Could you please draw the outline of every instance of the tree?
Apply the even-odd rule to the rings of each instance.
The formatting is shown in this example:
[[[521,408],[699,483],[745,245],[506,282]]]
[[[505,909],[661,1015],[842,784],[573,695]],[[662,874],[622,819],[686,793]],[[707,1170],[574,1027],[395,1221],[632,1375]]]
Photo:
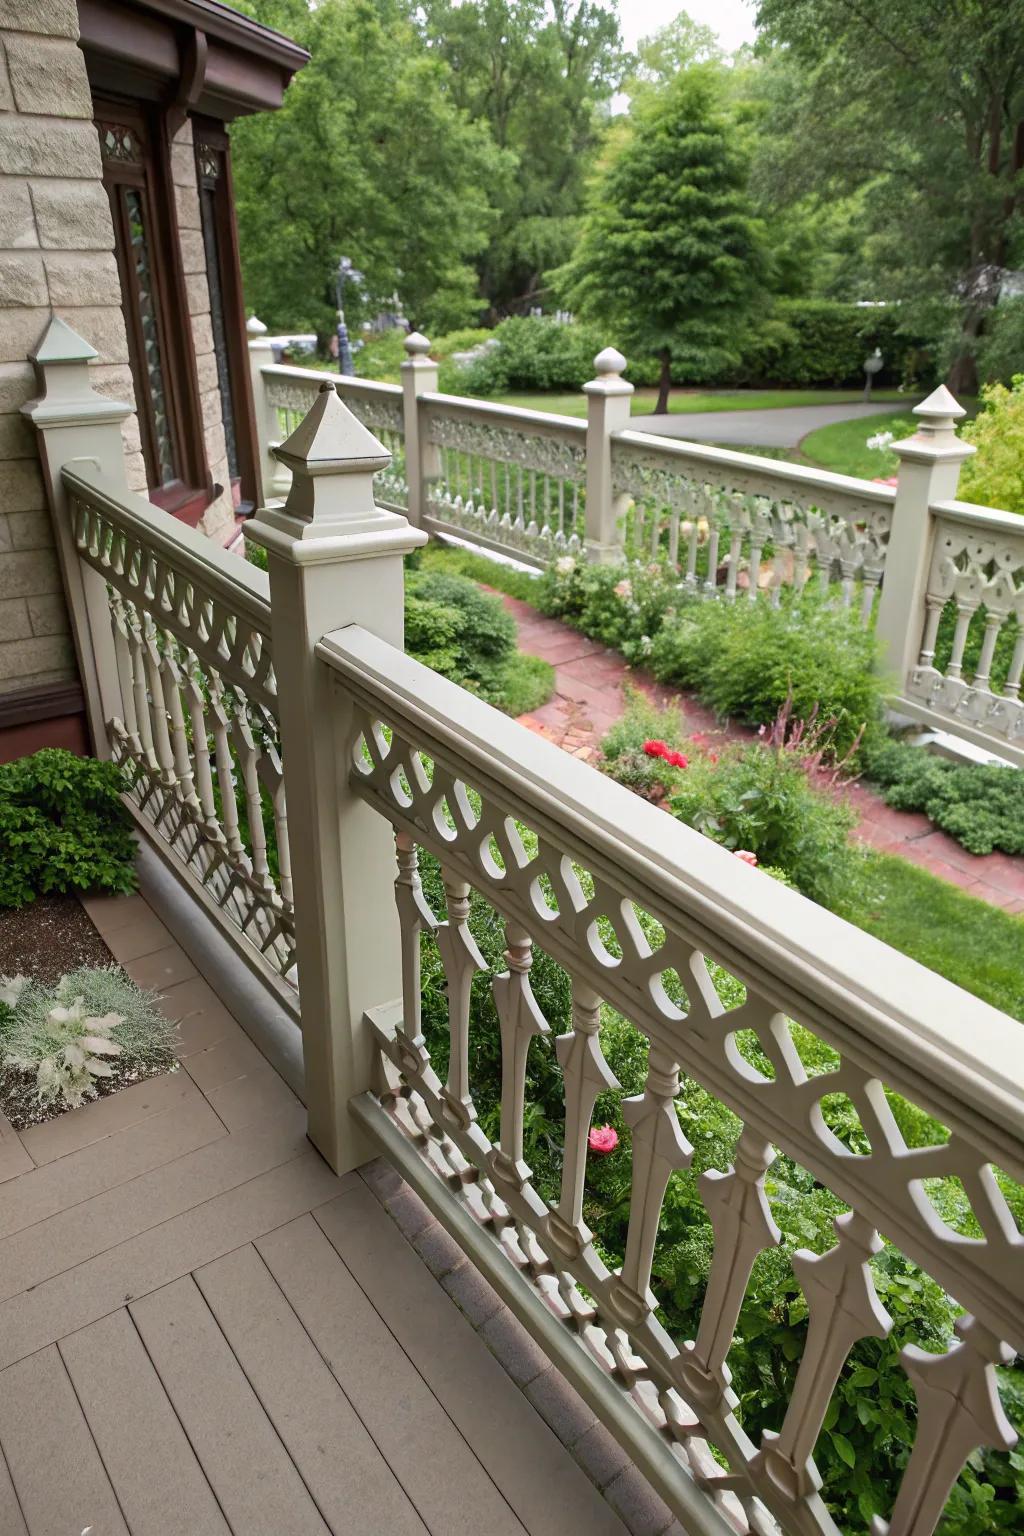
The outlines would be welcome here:
[[[764,292],[768,267],[763,223],[753,214],[747,189],[747,165],[732,123],[722,109],[716,71],[708,64],[686,70],[661,91],[643,93],[595,182],[576,254],[552,279],[579,315],[605,324],[635,354],[660,358],[658,413],[666,409],[674,370],[700,374],[735,360],[735,345]]]
[[[238,123],[231,133],[246,299],[270,325],[308,326],[324,337],[334,329],[334,275],[340,255],[347,255],[366,276],[361,306],[371,312],[397,295],[412,324],[447,329],[474,318],[479,309],[473,260],[486,244],[494,216],[488,189],[507,172],[507,158],[495,149],[486,126],[472,123],[451,99],[450,72],[442,59],[428,49],[403,0],[325,0],[313,9],[295,0],[249,0],[248,10],[264,22],[284,28],[311,51],[311,61],[292,81],[281,110]],[[346,298],[358,315],[359,294],[350,286]]]
[[[564,261],[571,251],[584,199],[586,178],[606,128],[608,103],[619,83],[625,63],[614,6],[591,0],[481,0],[468,5],[453,0],[424,0],[424,30],[433,50],[449,65],[454,100],[475,122],[486,123],[496,146],[514,160],[514,173],[492,181],[490,192],[500,212],[478,266],[480,291],[493,318],[524,310],[541,297],[544,271]]]
[[[1024,261],[1024,0],[760,0],[758,18],[765,42],[782,45],[795,68],[774,120],[784,167],[794,186],[814,187],[823,198],[861,191],[866,256],[882,297],[899,299],[909,306],[931,305],[954,319],[950,387],[973,392],[976,385],[975,351],[998,290],[1002,271]]]

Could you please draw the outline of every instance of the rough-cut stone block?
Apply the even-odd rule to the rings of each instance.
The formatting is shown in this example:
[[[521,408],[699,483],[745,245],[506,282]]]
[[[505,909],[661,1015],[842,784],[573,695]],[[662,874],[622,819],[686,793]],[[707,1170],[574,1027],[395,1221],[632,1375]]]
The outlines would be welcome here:
[[[50,301],[55,306],[120,306],[121,300],[120,284],[115,258],[112,252],[60,252],[46,255],[44,261]]]
[[[15,109],[13,92],[6,63],[3,40],[0,38],[0,111],[12,113]]]
[[[60,636],[17,640],[0,645],[0,680],[9,682],[22,679],[29,680],[40,674],[71,668],[73,664],[73,652],[70,636]]]
[[[43,306],[48,302],[47,284],[41,257],[37,252],[2,252],[0,256],[0,308]]]
[[[93,179],[68,179],[56,175],[52,181],[33,181],[30,189],[40,244],[47,248],[82,251],[93,250],[111,251],[113,247],[113,231],[108,196],[101,182]]]
[[[235,525],[235,513],[230,491],[226,489],[213,500],[207,508],[199,525],[203,533],[208,537],[222,544]],[[227,468],[225,464],[221,469],[223,477],[222,483],[227,484]],[[217,466],[210,466],[215,479],[221,479]]]
[[[37,637],[62,635],[69,633],[69,619],[63,594],[36,595],[26,600],[26,604],[32,632]]]
[[[214,352],[214,343],[211,323],[209,314],[192,316],[191,326],[196,357]]]
[[[79,32],[76,0],[0,0],[0,29],[77,39]]]
[[[33,458],[36,454],[35,432],[30,422],[18,413],[0,415],[0,462],[21,458]]]
[[[139,494],[145,495],[148,489],[147,473],[142,453],[140,452],[126,459],[125,470],[128,488]]]
[[[38,461],[31,459],[18,459],[5,464],[0,479],[0,511],[8,514],[35,510],[46,506],[45,494]]]
[[[179,243],[183,270],[185,274],[206,273],[206,260],[204,243],[201,231],[192,229],[181,229]]]
[[[204,436],[207,462],[213,479],[224,487],[227,483],[228,475],[226,444],[222,423],[218,421],[213,426],[206,429]]]
[[[0,320],[0,363],[15,362],[23,363],[39,341],[50,318],[48,309],[40,307],[3,310]]]
[[[90,382],[93,388],[106,399],[128,404],[134,409],[135,405],[134,381],[129,366],[92,363],[90,367]]]
[[[6,553],[0,563],[0,597],[28,596],[53,593],[61,590],[61,578],[54,550],[38,550]]]
[[[95,348],[105,363],[128,363],[128,352],[123,315],[120,308],[93,306],[80,308],[62,305],[55,307],[55,312],[81,336]]]
[[[8,518],[4,515],[0,513],[0,553],[11,550],[13,546],[11,533]]]
[[[19,550],[50,548],[54,543],[52,527],[49,511],[44,505],[33,510],[11,513],[8,518],[13,548]]]
[[[0,183],[0,248],[10,251],[38,246],[38,241],[28,182],[5,178]]]
[[[25,360],[0,363],[0,413],[19,413],[22,405],[37,395],[37,385],[35,371],[31,363]],[[5,325],[8,317],[5,315],[2,320]],[[4,454],[4,457],[12,457],[16,455]]]
[[[22,598],[0,600],[0,643],[30,637],[33,633],[27,602]]]
[[[207,400],[211,393],[216,397],[218,404],[218,415],[216,419],[220,419],[219,408],[220,401],[216,354],[211,352],[196,357],[196,368],[197,382],[205,417],[206,405]]]
[[[202,230],[200,208],[197,190],[194,181],[191,187],[175,186],[174,191],[178,225],[180,230]]]
[[[547,1356],[515,1316],[506,1309],[502,1309],[480,1329],[480,1335],[495,1355],[507,1373],[518,1386],[524,1386],[550,1368]]]
[[[0,120],[0,172],[21,176],[88,177],[101,175],[101,166],[98,137],[92,123],[59,118],[31,118],[19,116]]]
[[[210,314],[210,299],[207,278],[205,273],[194,273],[186,276],[185,281],[188,309],[190,315],[194,317]]]
[[[195,189],[197,185],[197,172],[194,149],[191,142],[185,143],[177,139],[171,144],[170,161],[172,182],[177,186]]]
[[[10,34],[5,40],[10,80],[18,112],[59,117],[92,119],[93,108],[84,55],[74,41],[56,38],[46,39],[31,35]]]

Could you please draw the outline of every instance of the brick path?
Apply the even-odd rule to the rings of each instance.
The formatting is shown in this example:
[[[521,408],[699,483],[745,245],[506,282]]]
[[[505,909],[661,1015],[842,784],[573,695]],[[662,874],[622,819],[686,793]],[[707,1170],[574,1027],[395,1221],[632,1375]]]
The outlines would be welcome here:
[[[503,595],[505,605],[518,621],[520,649],[548,660],[555,667],[556,691],[549,703],[522,718],[523,723],[584,760],[597,760],[601,737],[621,717],[625,707],[624,686],[639,687],[661,707],[679,706],[686,734],[720,742],[753,739],[753,732],[734,724],[723,725],[693,697],[657,684],[650,676],[630,668],[620,656],[555,619],[546,618],[523,601]],[[1013,914],[1024,912],[1024,858],[997,853],[979,857],[970,853],[921,814],[895,810],[865,783],[850,784],[843,792],[860,816],[856,834],[877,849],[899,855],[986,901]]]

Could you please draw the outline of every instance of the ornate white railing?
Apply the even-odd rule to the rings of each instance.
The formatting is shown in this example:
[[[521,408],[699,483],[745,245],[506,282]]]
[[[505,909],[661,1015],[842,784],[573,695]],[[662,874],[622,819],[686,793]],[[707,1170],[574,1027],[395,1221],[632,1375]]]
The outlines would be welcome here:
[[[558,554],[581,551],[585,540],[586,424],[574,418],[496,405],[437,393],[419,396],[423,443],[436,452],[425,487],[425,525],[512,555],[542,567]]]
[[[279,734],[277,689],[272,658],[267,577],[136,495],[117,492],[109,481],[81,462],[62,474],[69,503],[73,544],[82,563],[100,575],[107,587],[117,678],[108,680],[118,704],[105,721],[111,755],[126,771],[133,805],[152,838],[192,883],[250,959],[277,978],[289,978],[295,963],[295,932],[285,793]]]
[[[777,603],[785,586],[801,589],[812,577],[823,591],[834,585],[844,606],[857,605],[864,623],[869,624],[883,573],[895,493],[891,487],[759,457],[626,430],[614,434],[611,445],[613,493],[622,500],[627,549],[640,556],[667,560],[679,569],[687,590],[733,600],[740,591],[752,599],[764,591]]]
[[[261,369],[266,403],[277,416],[278,434],[267,446],[276,447],[294,431],[310,409],[324,380],[329,379],[354,415],[378,437],[391,455],[391,464],[377,476],[376,486],[379,503],[393,510],[405,511],[409,502],[405,468],[405,430],[401,387],[311,369],[273,364]],[[286,476],[277,489],[287,492]]]
[[[909,699],[924,705],[937,722],[988,744],[996,741],[1014,749],[1024,764],[1024,703],[1020,698],[1024,656],[1024,520],[1016,516],[952,500],[931,505],[932,543],[925,592],[925,621],[920,651],[905,683]]]
[[[982,1445],[1011,1448],[1016,1438],[999,1402],[996,1370],[1024,1348],[1024,1242],[1004,1195],[1024,1174],[1024,1068],[1019,1025],[735,858],[366,632],[353,626],[325,637],[316,651],[333,676],[350,748],[348,786],[395,828],[404,1002],[369,1017],[385,1065],[377,1093],[358,1100],[355,1112],[475,1255],[484,1237],[491,1245],[487,1266],[512,1297],[528,1282],[547,1324],[575,1347],[551,1346],[613,1429],[625,1440],[693,1533],[837,1533],[812,1456],[836,1387],[858,1340],[887,1337],[894,1325],[873,1278],[884,1242],[933,1279],[962,1311],[938,1354],[933,1331],[899,1356],[917,1398],[916,1435],[893,1508],[874,1523],[875,1536],[930,1536],[967,1455]],[[771,1430],[754,1442],[730,1383],[729,1354],[755,1259],[782,1240],[764,1180],[779,1155],[838,1198],[834,1247],[791,1255],[809,1317],[801,1361]],[[694,1337],[677,1337],[663,1320],[651,1281],[668,1181],[695,1159],[675,1107],[683,1079],[699,1084],[736,1118],[733,1161],[699,1178],[715,1251]],[[621,1106],[632,1146],[628,1230],[622,1265],[610,1266],[583,1219],[588,1134],[597,1095],[617,1086],[600,1048],[605,1008],[630,1021],[648,1046],[645,1088]],[[546,1199],[524,1158],[528,1049],[550,1030],[529,985],[535,944],[572,978],[572,1028],[555,1043],[564,1081],[565,1124],[560,1190]],[[470,984],[486,966],[468,921],[473,890],[505,921],[506,969],[490,978],[501,1035],[500,1121],[493,1141],[478,1120],[470,1061]],[[447,1073],[437,1075],[421,1026],[420,955],[427,934],[443,961],[448,1010]],[[419,849],[440,861],[446,912],[426,904],[418,870]],[[943,1184],[961,1193],[963,1220],[955,1232],[939,1216],[929,1193]],[[925,1143],[900,1131],[902,1100],[935,1117]],[[805,1066],[808,1041],[831,1052],[829,1068]]]

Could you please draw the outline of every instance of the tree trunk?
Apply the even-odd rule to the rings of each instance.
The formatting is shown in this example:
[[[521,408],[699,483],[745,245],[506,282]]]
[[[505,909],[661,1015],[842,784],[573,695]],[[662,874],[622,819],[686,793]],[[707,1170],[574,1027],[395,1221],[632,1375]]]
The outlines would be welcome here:
[[[661,363],[658,390],[658,396],[655,408],[655,414],[663,414],[667,413],[672,380],[671,375],[671,361],[669,348],[662,348],[658,355]]]

